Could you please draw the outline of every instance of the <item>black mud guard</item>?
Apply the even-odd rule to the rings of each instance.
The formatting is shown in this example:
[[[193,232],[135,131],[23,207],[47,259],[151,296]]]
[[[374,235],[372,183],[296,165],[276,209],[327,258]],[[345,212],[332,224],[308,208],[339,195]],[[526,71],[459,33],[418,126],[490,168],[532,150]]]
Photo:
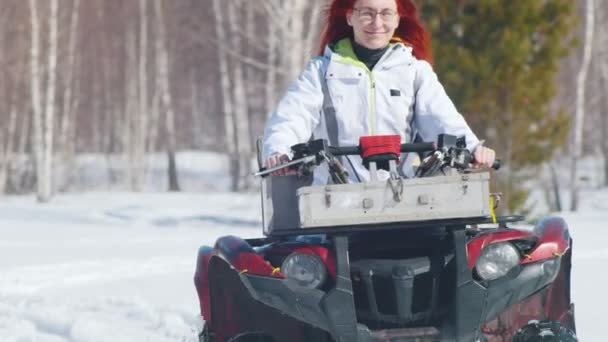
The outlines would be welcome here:
[[[317,341],[321,342],[332,341],[329,333],[304,322],[297,320],[275,308],[269,306],[257,300],[252,294],[253,288],[244,282],[241,275],[223,259],[214,255],[210,260],[209,264],[211,317],[210,328],[220,341],[230,341],[235,337],[237,342],[250,341],[247,336],[251,338],[258,336],[265,342],[269,341],[278,342],[288,341],[297,342]],[[251,341],[259,341],[255,339]]]

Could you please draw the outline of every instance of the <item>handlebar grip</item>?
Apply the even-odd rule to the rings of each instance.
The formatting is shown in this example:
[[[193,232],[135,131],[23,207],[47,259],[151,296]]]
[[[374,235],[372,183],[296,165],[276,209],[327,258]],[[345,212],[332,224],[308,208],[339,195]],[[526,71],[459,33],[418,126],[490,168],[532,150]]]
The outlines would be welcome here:
[[[436,144],[431,142],[432,143],[428,143],[427,142],[423,143],[410,143],[402,144],[401,147],[401,152],[404,153],[408,153],[413,152],[417,153],[426,152],[431,152],[436,150]]]
[[[496,159],[492,165],[491,168],[495,170],[499,170],[501,168],[501,164],[502,164],[500,159]]]
[[[361,150],[359,146],[347,146],[345,147],[330,147],[330,152],[335,156],[355,155],[359,155],[361,154]]]

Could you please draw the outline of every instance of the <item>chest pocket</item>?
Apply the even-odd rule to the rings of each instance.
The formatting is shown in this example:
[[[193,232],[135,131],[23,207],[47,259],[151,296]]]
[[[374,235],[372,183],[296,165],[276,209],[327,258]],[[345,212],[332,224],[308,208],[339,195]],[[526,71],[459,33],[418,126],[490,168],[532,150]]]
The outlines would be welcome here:
[[[324,100],[323,105],[324,117],[330,142],[335,146],[339,146],[339,141],[344,140],[345,136],[358,135],[361,129],[359,108],[361,105],[361,96],[360,92],[361,84],[365,71],[356,69],[351,66],[341,65],[334,65],[326,71],[324,79]]]
[[[332,98],[333,104],[336,108],[341,109],[345,101],[357,101],[359,96],[358,92],[363,76],[364,71],[360,71],[352,70],[352,66],[351,69],[335,68],[331,68],[326,72],[325,81],[328,91]]]

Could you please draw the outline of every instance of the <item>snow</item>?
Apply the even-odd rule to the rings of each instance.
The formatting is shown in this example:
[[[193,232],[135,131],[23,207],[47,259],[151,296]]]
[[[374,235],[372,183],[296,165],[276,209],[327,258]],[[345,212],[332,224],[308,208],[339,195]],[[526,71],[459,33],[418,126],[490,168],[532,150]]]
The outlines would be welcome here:
[[[198,302],[192,280],[198,247],[203,244],[212,244],[219,236],[233,234],[248,237],[261,236],[257,194],[228,194],[216,193],[194,194],[170,194],[156,193],[136,194],[109,192],[61,195],[46,205],[37,204],[32,196],[0,198],[0,342],[49,342],[194,341],[203,324],[198,317]]]
[[[198,302],[192,280],[198,246],[212,244],[218,236],[229,234],[250,237],[262,236],[258,193],[238,194],[221,192],[173,193],[149,192],[140,194],[98,191],[58,195],[50,204],[38,204],[33,196],[0,197],[0,341],[5,342],[186,342],[195,341],[202,326],[198,313]],[[561,214],[569,223],[574,240],[573,299],[576,305],[576,321],[580,339],[584,341],[604,341],[603,313],[608,306],[608,294],[601,292],[608,281],[606,266],[608,259],[608,190],[586,191],[581,212]],[[223,178],[216,183],[227,183]]]

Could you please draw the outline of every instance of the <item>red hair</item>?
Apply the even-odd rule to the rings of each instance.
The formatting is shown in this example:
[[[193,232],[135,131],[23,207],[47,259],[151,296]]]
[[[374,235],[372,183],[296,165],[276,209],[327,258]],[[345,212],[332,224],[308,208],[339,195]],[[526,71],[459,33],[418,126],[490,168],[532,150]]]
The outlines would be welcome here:
[[[431,43],[431,37],[428,31],[424,27],[420,18],[418,10],[412,0],[395,0],[400,18],[399,25],[395,31],[394,36],[413,48],[413,53],[415,57],[433,64],[433,53]],[[332,44],[344,38],[354,38],[353,28],[348,25],[346,17],[347,12],[353,9],[356,0],[333,0],[327,12],[325,27],[321,37],[320,54],[322,54],[326,45]]]

